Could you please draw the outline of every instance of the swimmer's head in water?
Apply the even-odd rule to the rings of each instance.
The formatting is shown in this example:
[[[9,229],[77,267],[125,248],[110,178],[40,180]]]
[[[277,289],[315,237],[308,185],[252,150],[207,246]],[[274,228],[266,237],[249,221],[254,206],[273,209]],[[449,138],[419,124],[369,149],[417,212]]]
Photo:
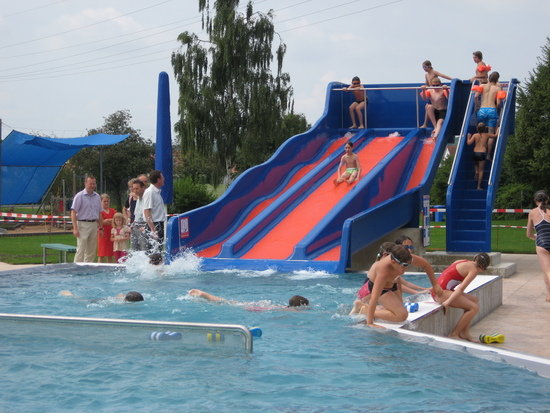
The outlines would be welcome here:
[[[133,291],[129,291],[131,292],[127,293],[124,299],[125,302],[133,302],[144,301],[144,297],[139,292]]]
[[[289,301],[289,307],[296,307],[305,306],[309,306],[309,300],[302,296],[297,295],[292,297],[291,298]]]
[[[163,259],[163,258],[161,253],[154,253],[150,255],[150,263],[154,265],[158,265],[162,263]]]

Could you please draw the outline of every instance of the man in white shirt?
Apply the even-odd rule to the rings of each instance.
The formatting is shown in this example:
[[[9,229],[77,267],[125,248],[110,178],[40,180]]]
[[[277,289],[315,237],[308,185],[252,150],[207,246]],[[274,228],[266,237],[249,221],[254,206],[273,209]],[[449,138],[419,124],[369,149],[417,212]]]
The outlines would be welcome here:
[[[166,213],[164,203],[160,193],[161,193],[161,188],[164,184],[164,177],[161,171],[156,170],[149,173],[149,179],[151,184],[145,191],[143,195],[143,214],[148,230],[149,246],[150,252],[161,252],[164,241],[164,223],[166,220]]]
[[[135,218],[131,226],[131,249],[134,251],[146,251],[148,247],[147,237],[146,237],[145,233],[147,225],[143,213],[143,197],[146,187],[144,180],[138,178],[133,181],[132,186],[132,191],[137,198],[134,210],[134,214]]]

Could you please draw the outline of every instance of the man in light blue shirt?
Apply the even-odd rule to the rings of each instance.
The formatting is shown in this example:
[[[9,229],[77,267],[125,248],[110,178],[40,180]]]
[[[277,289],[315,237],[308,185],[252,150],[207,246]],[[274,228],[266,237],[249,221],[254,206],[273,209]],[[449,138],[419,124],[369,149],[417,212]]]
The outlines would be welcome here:
[[[99,194],[95,192],[96,186],[96,178],[87,174],[85,181],[85,189],[79,192],[74,196],[71,208],[71,217],[73,228],[73,233],[77,240],[77,251],[74,258],[74,262],[93,262],[97,254],[98,236],[98,229],[101,237],[104,237],[103,231],[102,206]]]

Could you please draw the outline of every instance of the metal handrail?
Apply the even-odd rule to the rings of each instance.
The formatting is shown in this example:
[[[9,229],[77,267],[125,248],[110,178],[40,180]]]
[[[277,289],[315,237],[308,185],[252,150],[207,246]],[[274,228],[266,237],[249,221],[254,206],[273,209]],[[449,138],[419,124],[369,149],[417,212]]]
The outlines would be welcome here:
[[[363,88],[365,87],[357,88],[352,88],[355,90],[365,90],[364,97],[366,101],[367,95],[366,91],[371,90],[371,91],[386,90],[421,90],[423,86],[416,87],[391,87],[369,88]],[[416,94],[416,115],[417,123],[416,127],[419,128],[419,105],[418,94]],[[365,128],[367,128],[367,105],[365,105],[364,113],[365,121]],[[331,90],[338,91],[346,91],[346,92],[350,91],[349,87],[345,88],[334,88]],[[440,89],[444,86],[426,86],[426,88],[433,89]]]
[[[473,96],[470,91],[470,94],[467,105],[464,118],[459,136],[459,140],[457,144],[457,148],[461,148],[461,144],[464,138],[465,133],[468,125],[471,113],[472,103],[473,103],[475,108],[475,93]],[[454,171],[456,167],[458,156],[455,155],[451,168],[448,181],[448,185],[452,185],[452,180]],[[472,83],[472,88],[479,80],[475,79]]]
[[[174,328],[203,331],[208,333],[214,331],[218,332],[237,333],[243,336],[245,344],[244,347],[247,352],[252,352],[253,346],[253,340],[252,335],[249,329],[242,325],[230,324],[196,323],[188,322],[172,322],[164,321],[142,320],[111,319],[62,316],[31,315],[23,314],[18,314],[0,313],[0,321],[4,320],[13,321],[42,322],[99,325],[105,326],[128,327]]]
[[[507,109],[509,101],[509,92],[504,102],[504,105],[501,110],[499,116],[499,125],[501,125],[498,132],[496,140],[496,144],[494,148],[494,154],[497,154],[501,143],[503,130],[502,123],[502,119]],[[493,186],[493,175],[495,166],[495,162],[492,162],[490,173],[488,181],[488,186]],[[510,82],[507,87],[508,92],[510,91],[509,88]],[[494,161],[494,156],[492,157],[493,161]],[[488,156],[492,156],[489,153]]]

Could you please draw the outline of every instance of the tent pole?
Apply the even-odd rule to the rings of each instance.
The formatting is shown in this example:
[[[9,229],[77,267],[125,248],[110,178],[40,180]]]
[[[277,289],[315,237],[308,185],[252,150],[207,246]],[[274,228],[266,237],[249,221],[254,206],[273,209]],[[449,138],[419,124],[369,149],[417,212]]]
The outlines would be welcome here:
[[[100,194],[102,194],[104,193],[103,188],[103,146],[100,146],[100,180],[99,178],[100,186]]]
[[[62,182],[63,200],[63,215],[64,217],[67,215],[66,212],[66,202],[65,183],[65,178],[62,178]],[[63,219],[63,230],[66,231],[66,221],[67,220]]]
[[[2,119],[0,119],[0,213],[2,209]]]

